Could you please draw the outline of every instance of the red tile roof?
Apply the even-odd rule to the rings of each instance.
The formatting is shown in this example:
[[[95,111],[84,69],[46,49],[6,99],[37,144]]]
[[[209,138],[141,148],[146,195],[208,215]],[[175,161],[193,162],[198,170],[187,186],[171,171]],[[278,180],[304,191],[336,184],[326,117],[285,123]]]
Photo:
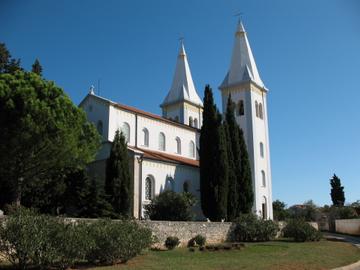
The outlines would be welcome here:
[[[140,151],[144,153],[143,156],[144,158],[149,159],[167,162],[175,163],[192,166],[195,167],[199,167],[199,160],[196,160],[175,155],[168,154],[163,152],[155,151],[142,148],[138,148],[127,146],[131,149]]]

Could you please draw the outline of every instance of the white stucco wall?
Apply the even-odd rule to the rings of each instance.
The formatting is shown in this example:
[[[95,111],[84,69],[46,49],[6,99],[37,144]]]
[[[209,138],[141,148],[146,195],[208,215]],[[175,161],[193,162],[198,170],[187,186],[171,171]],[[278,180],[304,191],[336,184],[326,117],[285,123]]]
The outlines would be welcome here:
[[[335,222],[336,232],[341,233],[349,234],[354,235],[360,235],[360,219],[342,219],[340,220],[335,220]]]
[[[199,135],[197,130],[179,126],[156,119],[131,112],[126,111],[114,106],[110,106],[109,136],[108,139],[112,142],[115,132],[119,128],[121,129],[126,122],[130,127],[130,140],[128,143],[129,146],[144,148],[155,151],[161,151],[159,148],[159,137],[161,131],[165,136],[165,143],[166,147],[164,153],[181,156],[186,158],[197,159],[198,155],[196,149],[199,144]],[[149,146],[144,146],[144,135],[143,130],[145,127],[149,133]],[[189,145],[192,140],[195,145],[195,157],[190,156]],[[176,138],[179,137],[181,141],[181,154],[177,154],[177,149]],[[137,135],[136,132],[136,124],[137,126]]]
[[[105,142],[107,140],[109,132],[109,106],[107,102],[100,99],[94,98],[90,95],[88,95],[80,105],[81,108],[85,111],[88,121],[92,122],[97,128],[99,121],[102,121],[103,125],[103,131],[102,138]]]
[[[167,163],[151,160],[144,159],[142,163],[142,181],[141,185],[142,195],[142,206],[147,204],[151,201],[145,200],[145,181],[148,176],[155,182],[154,189],[154,196],[159,195],[165,188],[170,186],[166,186],[167,179],[172,178],[174,181],[174,192],[183,192],[183,185],[186,180],[189,184],[189,191],[199,199],[200,199],[199,169],[194,167],[188,166],[178,165]]]

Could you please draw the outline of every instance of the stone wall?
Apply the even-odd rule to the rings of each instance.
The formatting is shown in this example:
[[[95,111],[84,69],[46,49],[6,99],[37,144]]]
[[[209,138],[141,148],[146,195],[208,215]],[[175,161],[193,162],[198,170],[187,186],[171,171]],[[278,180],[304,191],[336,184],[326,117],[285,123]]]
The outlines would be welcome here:
[[[335,220],[335,222],[336,232],[341,233],[349,234],[354,235],[360,235],[360,219],[342,219],[340,220]]]
[[[189,240],[198,234],[200,234],[206,237],[208,243],[216,243],[223,242],[229,240],[232,234],[235,227],[235,224],[228,222],[188,222],[156,221],[149,221],[137,221],[142,225],[152,230],[153,235],[157,237],[158,243],[163,244],[168,236],[175,236],[179,238],[182,246],[186,246]]]

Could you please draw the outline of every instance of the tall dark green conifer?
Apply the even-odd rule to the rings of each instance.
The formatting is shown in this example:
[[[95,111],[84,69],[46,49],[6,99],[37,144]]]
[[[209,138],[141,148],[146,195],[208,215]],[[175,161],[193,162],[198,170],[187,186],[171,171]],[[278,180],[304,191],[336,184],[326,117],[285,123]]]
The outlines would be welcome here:
[[[244,137],[243,131],[240,127],[239,132],[239,138],[241,158],[240,160],[241,174],[241,178],[240,176],[241,181],[238,187],[239,193],[239,205],[241,213],[250,213],[253,205],[254,197],[251,167],[249,158],[247,148]]]
[[[344,206],[345,201],[344,188],[345,187],[341,186],[341,181],[339,177],[335,174],[334,174],[332,178],[331,180],[330,178],[331,190],[331,198],[334,206]]]
[[[222,126],[222,120],[214,102],[212,91],[208,84],[205,89],[204,101],[203,122],[200,138],[200,179],[201,205],[204,215],[212,220],[220,220],[227,217],[227,204],[228,182],[227,150],[225,134],[225,130]]]
[[[235,118],[234,112],[235,108],[235,104],[231,101],[231,95],[229,95],[227,103],[227,107],[225,117],[225,122],[224,124],[227,131],[228,158],[229,170],[229,183],[228,206],[228,219],[232,220],[240,216],[240,209],[239,194],[241,191],[241,166],[240,162],[241,156],[239,138],[240,131]]]
[[[39,75],[40,76],[42,76],[42,70],[43,70],[41,65],[38,59],[37,58],[32,66],[32,72],[33,72]]]
[[[106,166],[106,172],[105,191],[115,212],[123,216],[128,217],[132,216],[133,196],[133,186],[130,174],[128,154],[127,145],[125,141],[125,137],[117,129],[112,145],[110,155],[107,161]]]

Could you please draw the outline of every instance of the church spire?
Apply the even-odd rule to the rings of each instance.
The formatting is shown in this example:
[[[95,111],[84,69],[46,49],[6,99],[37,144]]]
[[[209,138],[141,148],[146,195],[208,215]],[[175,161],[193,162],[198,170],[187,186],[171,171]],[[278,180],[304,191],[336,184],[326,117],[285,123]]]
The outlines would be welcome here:
[[[265,88],[264,84],[261,79],[259,74],[257,68],[252,52],[247,36],[245,29],[241,21],[239,21],[236,30],[235,34],[235,38],[231,61],[230,68],[224,80],[219,88],[222,89],[226,87],[248,81],[251,81],[255,83],[260,87]]]
[[[172,84],[170,89],[166,97],[161,105],[163,107],[170,104],[174,104],[180,102],[187,101],[194,104],[194,105],[198,105],[202,106],[202,102],[195,88],[192,77],[187,58],[183,42],[181,39],[179,52],[177,60],[175,72]]]

